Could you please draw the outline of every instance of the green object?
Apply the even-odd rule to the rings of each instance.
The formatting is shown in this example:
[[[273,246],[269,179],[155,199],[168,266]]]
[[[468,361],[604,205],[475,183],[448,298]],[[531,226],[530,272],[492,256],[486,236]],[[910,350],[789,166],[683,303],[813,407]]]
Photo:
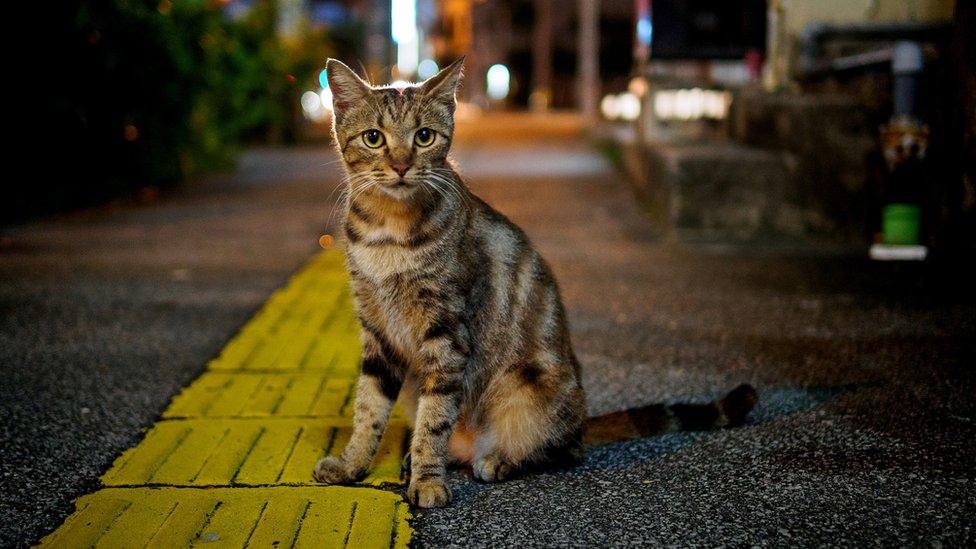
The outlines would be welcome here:
[[[889,204],[883,208],[882,217],[882,232],[884,243],[891,245],[918,245],[920,240],[921,211],[918,206],[911,204]]]

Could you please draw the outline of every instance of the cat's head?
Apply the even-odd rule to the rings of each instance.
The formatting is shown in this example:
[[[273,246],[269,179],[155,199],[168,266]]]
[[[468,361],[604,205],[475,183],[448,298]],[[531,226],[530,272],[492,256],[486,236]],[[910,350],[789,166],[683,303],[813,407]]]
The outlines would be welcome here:
[[[333,98],[334,120],[334,136],[350,177],[350,184],[367,192],[379,192],[396,199],[405,200],[417,193],[424,183],[432,178],[443,177],[454,130],[455,93],[463,64],[462,57],[423,83],[400,86],[370,86],[344,64],[331,58],[327,63],[327,76]]]

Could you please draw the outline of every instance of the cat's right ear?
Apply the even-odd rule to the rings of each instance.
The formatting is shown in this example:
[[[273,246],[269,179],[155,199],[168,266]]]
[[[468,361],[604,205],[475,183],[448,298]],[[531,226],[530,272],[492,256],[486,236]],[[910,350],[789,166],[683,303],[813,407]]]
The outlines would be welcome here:
[[[424,82],[421,86],[422,93],[436,98],[453,110],[456,105],[456,100],[455,96],[457,87],[459,82],[464,64],[465,58],[462,56],[430,78]]]
[[[361,101],[370,93],[371,87],[346,65],[335,59],[329,58],[326,64],[327,79],[332,93],[334,110],[338,112],[344,110]]]

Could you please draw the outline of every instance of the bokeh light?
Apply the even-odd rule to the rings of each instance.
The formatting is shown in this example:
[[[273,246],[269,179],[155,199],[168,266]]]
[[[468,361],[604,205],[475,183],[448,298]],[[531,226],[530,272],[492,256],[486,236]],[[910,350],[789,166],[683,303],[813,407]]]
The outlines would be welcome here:
[[[489,97],[494,100],[501,100],[508,96],[510,89],[510,71],[504,64],[494,64],[488,69],[486,78],[487,86],[487,93]]]
[[[639,98],[635,94],[628,92],[618,94],[617,101],[618,116],[622,119],[629,121],[635,120],[640,116],[641,106]]]
[[[418,64],[417,73],[418,78],[425,80],[433,76],[438,72],[439,68],[436,62],[431,59],[424,59]]]
[[[323,109],[330,110],[330,112],[333,108],[333,95],[331,89],[326,87],[319,91],[319,95],[321,103]]]
[[[315,122],[321,122],[326,120],[332,111],[332,94],[330,88],[324,88],[318,92],[312,91],[305,91],[301,97],[301,104],[304,115],[309,120]]]
[[[306,91],[301,97],[301,104],[304,112],[307,114],[321,108],[321,100],[319,94],[313,91]]]
[[[726,91],[693,88],[689,89],[663,90],[654,93],[654,112],[657,118],[664,120],[683,120],[712,119],[719,120],[727,117],[732,98],[730,93]]]
[[[612,120],[618,118],[619,111],[616,94],[608,94],[601,99],[600,108],[601,112],[606,119]]]

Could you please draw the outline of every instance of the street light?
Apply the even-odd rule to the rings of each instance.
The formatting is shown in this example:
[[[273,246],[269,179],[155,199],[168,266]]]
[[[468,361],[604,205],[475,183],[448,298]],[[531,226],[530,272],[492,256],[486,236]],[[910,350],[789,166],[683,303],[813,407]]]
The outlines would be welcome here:
[[[401,75],[414,74],[417,69],[419,58],[419,35],[416,23],[416,0],[391,0],[391,37],[397,45],[397,70]]]

